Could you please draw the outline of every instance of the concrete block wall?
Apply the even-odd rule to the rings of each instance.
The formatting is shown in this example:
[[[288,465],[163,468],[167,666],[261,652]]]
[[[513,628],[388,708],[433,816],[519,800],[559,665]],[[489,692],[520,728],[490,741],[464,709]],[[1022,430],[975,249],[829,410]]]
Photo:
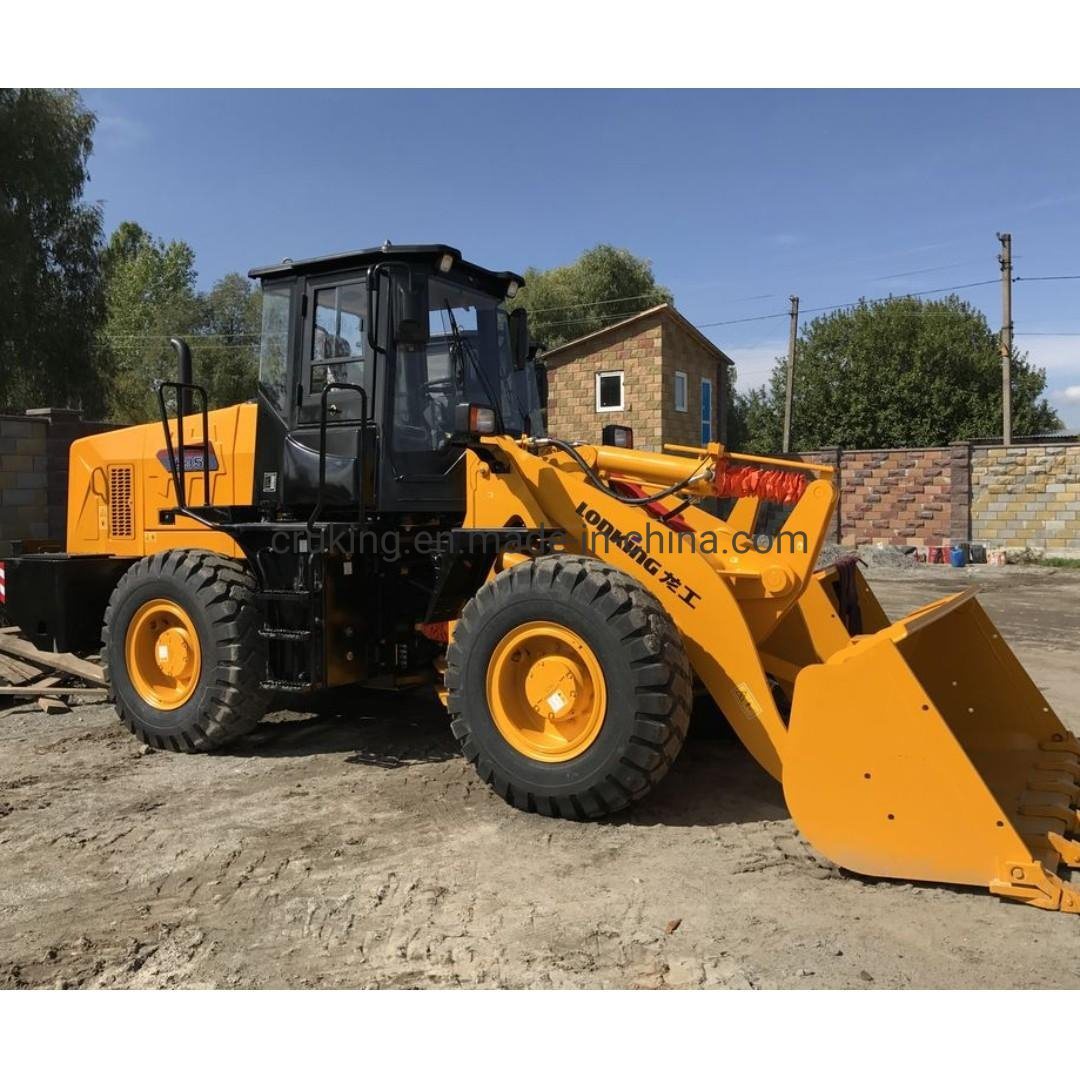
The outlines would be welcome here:
[[[850,546],[879,543],[904,546],[942,545],[950,539],[952,526],[951,487],[951,450],[946,448],[893,449],[846,451],[841,456],[840,511],[840,543]]]
[[[664,392],[661,367],[662,347],[661,315],[636,321],[623,328],[614,329],[600,342],[587,338],[549,362],[548,375],[549,387],[548,430],[554,436],[599,444],[605,424],[621,424],[633,427],[636,446],[640,449],[660,450]],[[602,371],[623,371],[624,410],[597,412],[595,376]]]
[[[47,440],[49,424],[47,419],[22,416],[0,416],[0,541],[30,539],[43,540],[48,537],[48,473]]]
[[[712,440],[719,441],[719,405],[724,389],[720,367],[713,354],[672,321],[665,321],[662,332],[663,384],[661,399],[662,439],[667,442],[693,446],[701,445],[702,408],[702,379],[709,379],[712,384]],[[675,409],[675,374],[678,370],[687,375],[687,409],[683,413]],[[657,446],[642,446],[649,449],[661,449]]]
[[[942,545],[952,539],[953,515],[952,493],[955,480],[952,448],[928,448],[843,451],[836,448],[795,454],[795,460],[834,467],[840,494],[828,530],[828,542],[852,546],[877,543],[901,546]],[[790,509],[768,504],[757,521],[760,532],[773,534],[784,524]]]
[[[1049,555],[1080,556],[1080,444],[1046,444],[1008,447],[973,447],[971,453],[971,534],[973,539],[993,547],[1041,547]]]
[[[825,450],[797,454],[797,460],[836,466],[840,491],[837,509],[829,531],[831,541],[849,546],[878,543],[921,547],[969,540],[990,547],[1036,547],[1051,555],[1080,556],[1080,442],[1043,442],[1005,448],[960,442],[944,447],[855,451]],[[773,533],[786,521],[787,509],[768,505],[758,523],[762,532]]]

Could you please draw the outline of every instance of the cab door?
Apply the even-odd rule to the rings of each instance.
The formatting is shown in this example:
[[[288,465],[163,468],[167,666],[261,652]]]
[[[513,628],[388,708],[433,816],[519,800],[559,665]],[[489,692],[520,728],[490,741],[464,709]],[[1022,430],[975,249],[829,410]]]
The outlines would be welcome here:
[[[325,506],[359,506],[361,464],[367,477],[363,485],[366,503],[371,500],[375,449],[371,419],[372,365],[367,328],[367,277],[355,275],[307,280],[304,295],[304,315],[295,396],[295,426],[286,439],[283,482],[288,505],[310,505],[317,501],[322,398],[323,388],[340,383],[362,387],[366,398],[351,390],[331,391],[327,396],[326,469]]]
[[[298,426],[320,423],[321,393],[328,384],[347,383],[362,386],[370,398],[369,348],[367,338],[367,280],[361,277],[328,282],[320,281],[309,282],[306,292],[306,308],[299,385],[297,389]],[[328,394],[328,421],[362,421],[360,395],[345,390]]]

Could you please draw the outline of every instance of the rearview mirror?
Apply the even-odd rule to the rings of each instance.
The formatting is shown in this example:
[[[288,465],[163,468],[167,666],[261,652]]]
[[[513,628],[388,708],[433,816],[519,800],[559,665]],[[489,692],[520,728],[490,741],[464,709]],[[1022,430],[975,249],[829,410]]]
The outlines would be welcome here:
[[[529,335],[526,309],[518,308],[509,313],[509,319],[514,370],[524,370],[529,354]]]

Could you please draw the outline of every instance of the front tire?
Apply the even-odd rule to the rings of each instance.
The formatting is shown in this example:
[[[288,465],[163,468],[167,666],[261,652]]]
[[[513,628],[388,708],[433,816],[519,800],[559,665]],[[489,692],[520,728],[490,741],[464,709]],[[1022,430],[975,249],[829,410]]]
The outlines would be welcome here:
[[[252,729],[264,714],[268,695],[260,687],[265,658],[265,642],[258,636],[259,618],[254,597],[255,581],[239,562],[204,550],[174,550],[140,560],[123,575],[113,592],[105,616],[102,657],[110,697],[123,724],[143,742],[160,749],[195,752],[221,748]]]
[[[561,818],[594,819],[619,811],[649,793],[666,774],[684,743],[692,701],[692,673],[676,626],[649,591],[632,578],[594,558],[554,555],[519,564],[489,581],[465,607],[448,650],[446,680],[453,732],[467,760],[498,794],[517,808]]]

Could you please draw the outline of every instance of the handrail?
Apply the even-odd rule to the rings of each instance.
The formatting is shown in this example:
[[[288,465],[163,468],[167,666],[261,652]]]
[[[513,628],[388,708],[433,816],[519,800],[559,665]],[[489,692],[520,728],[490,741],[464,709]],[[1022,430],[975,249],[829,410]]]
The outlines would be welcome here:
[[[361,420],[360,424],[358,465],[360,476],[358,497],[359,507],[358,519],[362,525],[366,516],[365,494],[365,473],[366,432],[368,423],[367,395],[365,389],[356,384],[343,382],[339,383],[328,383],[323,387],[320,397],[319,481],[316,502],[308,521],[309,528],[313,527],[322,510],[325,485],[327,417],[327,399],[329,392],[337,390],[346,390],[358,393],[361,399]]]
[[[187,510],[186,489],[186,468],[184,434],[185,409],[184,404],[186,392],[198,393],[201,399],[204,490],[205,498],[204,507],[212,506],[210,483],[210,464],[211,450],[208,427],[208,401],[205,387],[190,382],[159,381],[155,383],[172,476],[177,490],[177,510]],[[177,428],[177,448],[179,452],[179,467],[171,436],[165,394],[167,387],[176,391]]]

